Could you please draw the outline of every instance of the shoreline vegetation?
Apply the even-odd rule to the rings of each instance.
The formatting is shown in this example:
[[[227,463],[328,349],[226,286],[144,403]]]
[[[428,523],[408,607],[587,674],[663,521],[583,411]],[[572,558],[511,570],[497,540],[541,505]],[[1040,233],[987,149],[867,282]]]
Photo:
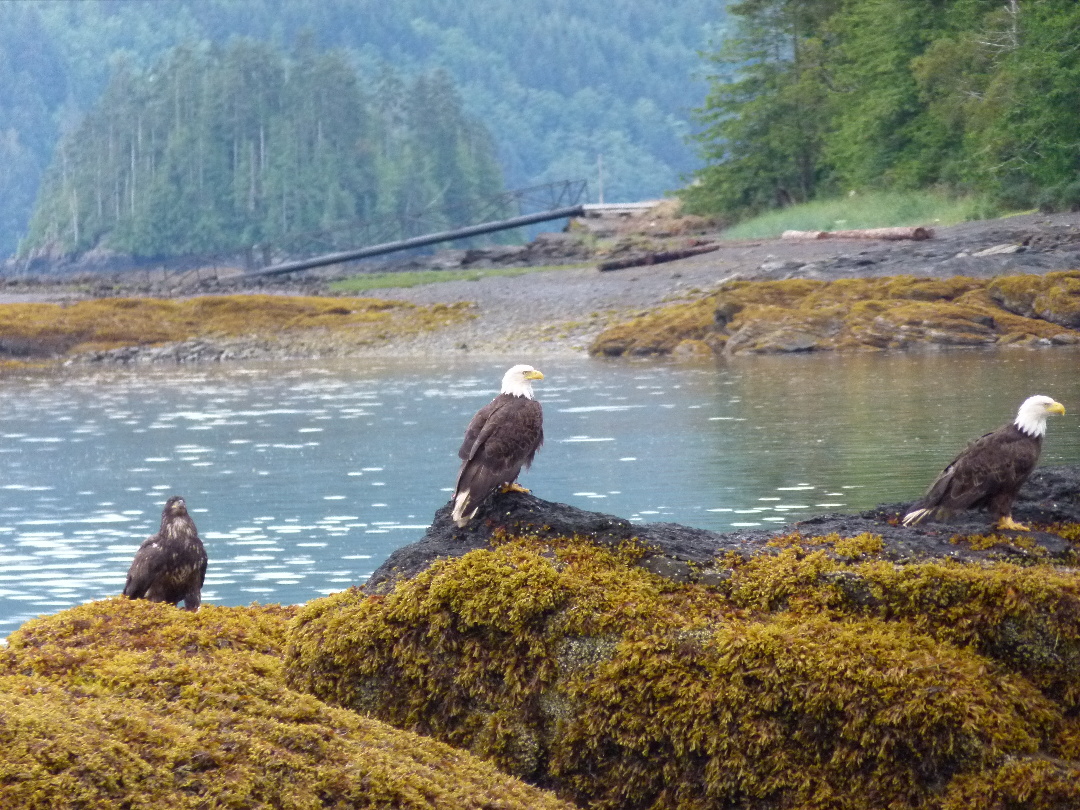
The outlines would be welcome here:
[[[1059,224],[1019,227],[1009,218],[943,228],[928,242],[900,244],[831,240],[803,242],[787,239],[725,240],[712,224],[680,213],[664,202],[653,212],[605,225],[574,220],[566,233],[542,235],[565,258],[542,266],[472,266],[452,263],[478,251],[445,251],[431,259],[440,266],[279,283],[258,294],[223,286],[192,297],[151,298],[154,291],[105,282],[9,284],[0,311],[0,368],[98,363],[187,362],[480,351],[500,352],[513,345],[528,353],[570,352],[611,358],[652,356],[695,357],[822,351],[937,350],[950,348],[1080,346],[1080,271],[1076,253],[1053,253],[1080,243],[1074,216]],[[650,266],[650,256],[691,243],[717,247],[709,253]],[[599,272],[596,267],[611,258],[630,259],[628,271]],[[990,230],[978,240],[953,234],[971,226]],[[824,222],[799,216],[768,227]],[[900,221],[881,216],[876,223]]]
[[[908,276],[840,280],[728,281],[711,293],[698,292],[689,300],[635,312],[612,310],[586,324],[597,334],[585,342],[576,323],[547,323],[529,351],[560,351],[568,343],[601,357],[703,357],[742,354],[1071,346],[1080,345],[1080,270],[1041,275],[1004,276],[990,280],[961,277],[937,279]],[[459,329],[481,319],[474,304],[461,301],[423,305],[397,299],[236,294],[183,299],[107,298],[67,303],[0,303],[0,368],[11,369],[92,363],[186,362],[407,353],[412,342],[452,351]],[[510,345],[536,336],[529,326],[506,325],[489,340]],[[471,281],[507,275],[472,270],[447,281]],[[408,275],[430,285],[429,273]],[[390,293],[410,288],[408,282]]]
[[[102,298],[68,303],[0,303],[0,350],[6,367],[41,366],[76,360],[132,359],[132,350],[142,351],[143,359],[194,361],[199,355],[177,355],[176,346],[202,346],[201,354],[216,360],[238,359],[275,353],[287,356],[341,352],[354,348],[375,345],[456,324],[469,317],[468,307],[460,304],[420,306],[405,302],[369,298],[300,296],[254,294],[207,296],[184,299],[133,298]]]

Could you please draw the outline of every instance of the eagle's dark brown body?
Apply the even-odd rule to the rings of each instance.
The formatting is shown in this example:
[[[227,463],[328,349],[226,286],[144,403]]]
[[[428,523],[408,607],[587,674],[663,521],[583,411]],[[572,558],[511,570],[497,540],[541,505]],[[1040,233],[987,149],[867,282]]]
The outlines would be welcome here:
[[[924,497],[910,507],[909,516],[919,513],[917,517],[905,523],[915,523],[930,514],[945,517],[954,512],[976,508],[986,508],[996,520],[1010,516],[1012,505],[1019,490],[1036,466],[1041,452],[1042,437],[1028,435],[1019,429],[1015,423],[1010,423],[975,440],[942,471],[931,485]]]
[[[137,551],[128,573],[123,595],[132,599],[144,598],[152,601],[165,602],[175,605],[183,599],[187,610],[197,610],[201,602],[201,591],[207,567],[207,555],[194,523],[187,511],[184,499],[174,495],[167,501],[163,510],[159,532],[145,540]]]
[[[458,455],[463,462],[457,478],[454,495],[456,515],[464,518],[464,523],[459,517],[458,524],[463,525],[482,503],[498,488],[515,482],[522,468],[529,468],[543,441],[543,424],[542,407],[536,400],[523,396],[502,393],[476,413],[468,426]]]

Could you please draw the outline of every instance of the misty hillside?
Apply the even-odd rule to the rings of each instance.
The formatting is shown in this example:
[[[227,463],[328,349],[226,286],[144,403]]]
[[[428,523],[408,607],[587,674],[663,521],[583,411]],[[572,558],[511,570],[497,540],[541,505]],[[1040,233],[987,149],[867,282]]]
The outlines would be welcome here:
[[[310,33],[319,49],[343,49],[360,76],[377,76],[386,64],[407,77],[443,68],[455,83],[465,112],[490,131],[508,189],[561,179],[588,178],[593,201],[602,187],[606,201],[652,198],[680,185],[682,177],[699,165],[692,147],[685,142],[691,108],[702,105],[706,91],[700,54],[722,31],[724,0],[681,0],[666,4],[644,4],[631,0],[523,0],[459,0],[454,3],[414,0],[378,4],[367,0],[162,0],[143,2],[41,0],[33,3],[0,3],[0,200],[0,255],[10,255],[26,232],[31,210],[61,133],[75,130],[103,93],[116,68],[147,69],[177,44],[222,43],[245,36],[289,52],[300,36]]]

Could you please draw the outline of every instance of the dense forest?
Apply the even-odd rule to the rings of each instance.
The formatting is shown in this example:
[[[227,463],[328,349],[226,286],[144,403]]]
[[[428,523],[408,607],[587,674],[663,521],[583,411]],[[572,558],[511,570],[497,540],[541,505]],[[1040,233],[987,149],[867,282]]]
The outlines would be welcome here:
[[[592,199],[631,200],[656,196],[674,188],[700,163],[686,140],[690,110],[702,103],[706,89],[699,52],[722,32],[724,0],[680,0],[667,4],[645,4],[630,0],[467,0],[453,3],[422,0],[377,3],[372,0],[81,0],[37,0],[0,4],[0,200],[0,256],[12,253],[28,232],[28,222],[46,171],[64,173],[61,136],[92,125],[86,118],[103,115],[97,105],[113,108],[121,99],[101,100],[126,81],[134,87],[157,70],[169,49],[183,47],[195,58],[217,59],[236,38],[268,46],[290,59],[307,33],[316,52],[334,51],[355,70],[360,95],[371,99],[381,78],[393,73],[407,89],[420,77],[452,83],[464,117],[481,122],[492,137],[506,187],[516,188],[554,180],[588,178]],[[88,219],[80,223],[80,244],[93,229]],[[55,209],[34,226],[39,235]]]
[[[79,253],[102,243],[112,250],[137,256],[159,256],[233,250],[257,244],[281,246],[292,236],[354,220],[407,222],[422,213],[430,227],[445,227],[456,214],[503,190],[491,137],[480,124],[464,116],[452,82],[443,71],[406,81],[386,68],[368,88],[340,52],[318,50],[304,37],[289,59],[267,44],[237,38],[224,47],[176,47],[147,72],[118,65],[101,100],[61,142],[38,199],[26,246],[56,254]],[[386,239],[401,235],[389,229]]]
[[[744,216],[767,208],[871,188],[908,189],[933,187],[980,196],[1001,207],[1078,208],[1080,199],[1080,3],[1071,0],[744,0],[728,6],[732,29],[722,49],[709,57],[716,71],[705,105],[697,113],[703,127],[699,139],[707,165],[682,196],[696,210]]]

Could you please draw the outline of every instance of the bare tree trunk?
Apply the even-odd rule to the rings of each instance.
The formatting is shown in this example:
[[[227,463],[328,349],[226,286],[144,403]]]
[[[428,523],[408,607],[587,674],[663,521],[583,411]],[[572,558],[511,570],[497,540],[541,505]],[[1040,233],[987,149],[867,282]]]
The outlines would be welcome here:
[[[910,227],[877,228],[871,229],[830,231],[805,231],[789,230],[783,232],[781,238],[786,239],[797,239],[812,240],[846,238],[851,239],[906,240],[922,241],[933,238],[934,234],[932,229],[919,226]]]

